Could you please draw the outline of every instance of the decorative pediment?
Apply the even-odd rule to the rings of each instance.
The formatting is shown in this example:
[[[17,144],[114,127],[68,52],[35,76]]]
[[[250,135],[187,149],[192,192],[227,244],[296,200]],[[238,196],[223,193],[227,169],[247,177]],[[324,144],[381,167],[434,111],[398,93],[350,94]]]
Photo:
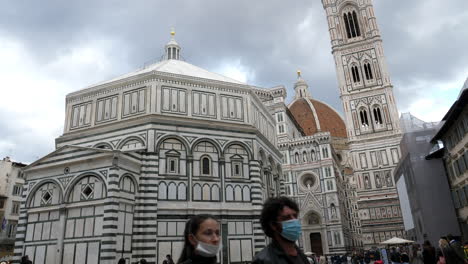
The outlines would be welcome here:
[[[232,161],[234,159],[243,160],[243,157],[238,154],[236,154],[232,156],[230,158]]]
[[[62,160],[62,155],[67,155],[71,150],[75,151],[75,154],[67,160],[78,159],[82,159],[86,156],[89,156],[97,154],[113,154],[112,150],[91,148],[82,146],[70,145],[66,145],[59,148],[45,156],[37,160],[24,168],[23,171],[27,171],[32,168],[45,165],[46,166],[59,163],[63,164],[67,162]],[[66,167],[68,166],[63,166]]]
[[[322,207],[319,201],[316,196],[316,195],[311,192],[308,192],[305,196],[305,197],[301,205],[300,206],[301,217],[308,213],[309,211],[313,211],[317,212],[321,214],[322,212]]]
[[[181,154],[181,153],[173,149],[171,150],[170,150],[166,152],[165,153],[166,156],[180,156]]]

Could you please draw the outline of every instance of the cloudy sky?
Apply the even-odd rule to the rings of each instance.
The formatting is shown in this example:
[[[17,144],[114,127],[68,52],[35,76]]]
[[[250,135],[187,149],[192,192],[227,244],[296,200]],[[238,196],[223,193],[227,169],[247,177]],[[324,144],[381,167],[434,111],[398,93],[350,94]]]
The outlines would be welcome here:
[[[65,98],[66,94],[139,68],[160,58],[172,27],[177,31],[176,38],[182,47],[184,59],[190,63],[257,86],[266,87],[285,85],[291,98],[297,69],[301,69],[314,98],[327,102],[342,113],[325,15],[320,0],[297,0],[293,1],[273,0],[193,0],[165,1],[161,0],[113,1],[63,1],[59,0],[27,1],[1,0],[0,19],[0,158],[8,155],[15,160],[28,163],[54,150],[54,139],[63,132]],[[468,74],[468,0],[418,0],[404,1],[374,0],[375,11],[384,42],[385,52],[400,112],[409,112],[426,121],[439,121],[456,98]]]

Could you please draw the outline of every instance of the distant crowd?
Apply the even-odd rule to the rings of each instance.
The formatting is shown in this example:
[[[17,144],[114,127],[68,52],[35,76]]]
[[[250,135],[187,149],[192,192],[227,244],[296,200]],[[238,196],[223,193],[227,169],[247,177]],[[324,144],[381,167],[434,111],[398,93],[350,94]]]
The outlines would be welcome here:
[[[298,218],[299,214],[299,208],[296,202],[286,197],[270,198],[264,203],[260,218],[260,222],[265,235],[271,238],[271,242],[253,258],[252,264],[375,264],[384,264],[384,258],[391,264],[468,264],[468,244],[462,245],[456,237],[449,235],[440,239],[438,247],[433,247],[429,241],[425,242],[422,248],[418,245],[396,247],[392,247],[385,258],[378,250],[339,256],[317,256],[311,252],[304,253],[296,244],[302,232],[301,222]],[[217,219],[210,214],[194,215],[185,225],[184,238],[184,245],[181,253],[176,262],[168,254],[162,264],[212,264],[219,263],[217,257],[222,247],[220,233],[220,225]],[[27,255],[22,258],[21,264],[32,264]],[[117,264],[125,264],[127,260],[121,258]],[[142,258],[139,263],[144,264],[148,262]]]

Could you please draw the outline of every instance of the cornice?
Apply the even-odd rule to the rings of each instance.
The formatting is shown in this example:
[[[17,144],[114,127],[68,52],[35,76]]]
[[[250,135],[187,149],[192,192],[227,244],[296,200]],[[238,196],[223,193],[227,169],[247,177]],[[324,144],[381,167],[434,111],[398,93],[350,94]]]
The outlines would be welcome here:
[[[153,82],[159,82],[167,84],[186,85],[184,86],[202,88],[227,92],[233,92],[243,94],[247,94],[251,88],[248,84],[238,84],[214,80],[190,76],[156,71],[152,71],[112,82],[94,86],[68,94],[65,101],[68,103],[85,100],[91,98],[101,95],[107,94],[124,90],[125,89],[133,87],[144,86],[148,83]]]

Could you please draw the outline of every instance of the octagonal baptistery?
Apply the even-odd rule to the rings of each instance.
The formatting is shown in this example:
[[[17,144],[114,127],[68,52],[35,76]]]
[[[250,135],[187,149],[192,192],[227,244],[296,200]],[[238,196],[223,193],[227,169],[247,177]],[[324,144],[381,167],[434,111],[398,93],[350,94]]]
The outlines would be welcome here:
[[[116,263],[122,257],[132,264],[144,257],[149,263],[161,263],[168,253],[177,259],[182,249],[184,224],[191,215],[203,213],[213,214],[220,220],[223,249],[220,255],[220,263],[250,262],[254,254],[265,246],[265,239],[259,223],[259,214],[265,197],[278,195],[283,191],[281,170],[273,170],[268,175],[275,184],[263,184],[263,167],[278,168],[282,157],[276,146],[275,121],[249,85],[205,70],[181,60],[180,47],[173,37],[166,46],[164,60],[133,72],[67,95],[64,134],[56,139],[56,150],[25,168],[26,180],[24,195],[26,199],[22,206],[15,255],[29,255],[35,263]]]

